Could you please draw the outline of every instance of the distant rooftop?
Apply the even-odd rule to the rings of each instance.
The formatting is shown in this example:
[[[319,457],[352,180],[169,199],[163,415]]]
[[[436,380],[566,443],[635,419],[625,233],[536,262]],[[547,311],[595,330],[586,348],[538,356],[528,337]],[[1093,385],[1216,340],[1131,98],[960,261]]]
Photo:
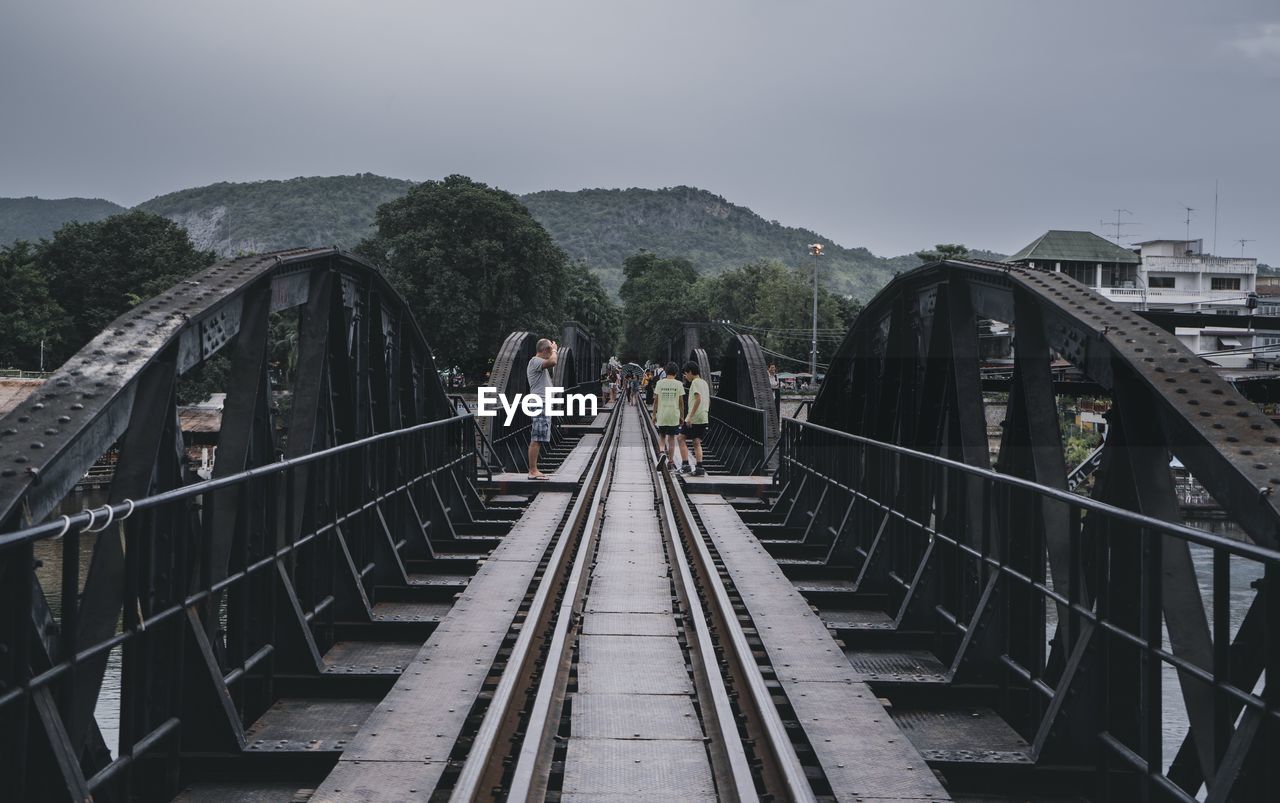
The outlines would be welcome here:
[[[1050,230],[1017,253],[1008,258],[1006,262],[1020,262],[1033,261],[1039,263],[1068,262],[1140,264],[1141,260],[1137,254],[1091,232],[1077,231]]]

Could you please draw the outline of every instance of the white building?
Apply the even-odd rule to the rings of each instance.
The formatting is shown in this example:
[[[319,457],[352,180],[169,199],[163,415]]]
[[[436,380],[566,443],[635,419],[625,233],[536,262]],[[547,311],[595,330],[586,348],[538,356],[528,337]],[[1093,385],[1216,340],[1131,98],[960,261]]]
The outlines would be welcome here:
[[[1006,261],[1066,274],[1114,302],[1149,311],[1205,313],[1226,316],[1248,316],[1250,297],[1257,289],[1257,260],[1252,258],[1225,258],[1204,254],[1202,240],[1153,240],[1138,244],[1137,250],[1126,249],[1089,231],[1049,231]],[[1280,345],[1280,332],[1255,332],[1247,320],[1228,322],[1225,318],[1222,325],[1177,328],[1175,334],[1183,344],[1213,363],[1234,369],[1251,367],[1256,353],[1272,345]]]
[[[1214,257],[1203,252],[1203,240],[1153,240],[1137,244],[1142,263],[1138,273],[1138,287],[1102,291],[1114,300],[1143,304],[1142,309],[1161,311],[1197,311],[1228,315],[1249,315],[1248,295],[1256,290],[1257,260],[1253,258]]]

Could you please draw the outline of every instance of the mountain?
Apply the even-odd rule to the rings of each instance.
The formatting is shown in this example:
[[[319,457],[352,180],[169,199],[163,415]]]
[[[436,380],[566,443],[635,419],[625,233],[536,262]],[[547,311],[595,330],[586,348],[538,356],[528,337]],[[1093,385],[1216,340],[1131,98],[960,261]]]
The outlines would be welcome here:
[[[33,197],[18,198],[0,198],[0,246],[6,246],[17,240],[37,241],[51,236],[53,232],[68,221],[93,222],[127,210],[121,206],[106,200],[81,198],[45,199]]]
[[[586,260],[613,292],[620,286],[622,262],[642,248],[664,257],[680,256],[690,259],[699,272],[713,274],[757,260],[772,259],[794,267],[808,268],[807,245],[821,242],[825,247],[820,266],[829,288],[867,300],[896,272],[919,264],[915,257],[882,258],[863,248],[845,248],[810,230],[785,226],[705,190],[684,186],[662,189],[591,189],[574,192],[544,191],[522,196],[522,200],[570,257]]]
[[[220,183],[166,194],[140,204],[138,209],[170,218],[187,230],[197,248],[214,250],[223,256],[304,246],[338,246],[350,249],[371,233],[377,206],[405,194],[414,182],[366,174],[349,176],[311,177],[244,183]]]
[[[785,226],[705,190],[682,186],[660,189],[597,189],[537,192],[520,197],[533,215],[572,258],[584,260],[614,294],[621,285],[623,260],[640,251],[688,258],[700,273],[713,274],[757,260],[771,259],[806,270],[817,259],[825,286],[866,301],[895,273],[918,265],[915,256],[879,257],[864,248],[845,248],[810,230]],[[187,230],[197,248],[211,249],[223,256],[304,246],[353,247],[371,232],[377,206],[405,194],[414,182],[368,174],[348,176],[312,177],[242,183],[221,183],[169,193],[141,204],[136,208],[173,219]],[[18,237],[46,237],[66,220],[96,220],[125,210],[109,201],[77,199],[52,200],[0,198],[0,244]],[[826,252],[819,258],[806,256],[809,243],[824,243]],[[974,256],[999,259],[996,253],[974,251]]]

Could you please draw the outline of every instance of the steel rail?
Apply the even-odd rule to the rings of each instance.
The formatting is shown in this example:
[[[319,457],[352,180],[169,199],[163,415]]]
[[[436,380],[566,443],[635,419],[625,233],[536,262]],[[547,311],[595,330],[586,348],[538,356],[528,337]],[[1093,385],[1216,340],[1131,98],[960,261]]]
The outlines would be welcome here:
[[[601,443],[606,453],[604,467],[586,518],[586,526],[564,589],[540,679],[506,796],[508,800],[538,800],[544,797],[547,789],[554,749],[553,736],[558,726],[572,660],[574,641],[571,632],[581,611],[589,572],[603,519],[604,502],[608,495],[608,478],[612,476],[619,434],[616,425],[607,443]]]
[[[664,530],[668,533],[673,561],[677,564],[689,598],[690,616],[701,649],[712,649],[710,635],[693,576],[697,576],[707,600],[721,646],[737,685],[737,699],[759,731],[755,739],[757,758],[763,761],[765,785],[774,798],[796,801],[816,801],[812,787],[754,657],[754,652],[742,628],[730,598],[694,518],[685,495],[669,472],[660,472],[658,486],[663,509]],[[722,707],[717,690],[724,693],[724,686],[713,686],[712,694],[716,696],[715,721],[730,734],[736,731],[736,723],[730,709],[726,724],[727,696]],[[659,454],[656,428],[649,416],[644,416],[646,437],[654,450],[655,464]],[[740,798],[755,796],[754,787],[744,787],[735,764],[733,778]],[[725,738],[724,743],[742,749],[741,741]],[[688,546],[693,563],[687,561],[682,546]],[[703,656],[715,656],[712,650]]]
[[[654,457],[650,464],[655,474],[655,494],[661,510],[661,522],[673,569],[672,576],[679,579],[677,587],[688,614],[693,632],[690,642],[690,654],[699,688],[699,699],[702,709],[704,726],[712,730],[712,755],[718,790],[728,799],[744,800],[757,798],[754,776],[740,736],[726,681],[719,668],[707,618],[695,580],[681,543],[683,530],[676,518],[676,509],[671,500],[673,489],[669,490],[666,483],[673,481],[658,466],[658,443],[652,421],[643,415],[647,440],[654,449]],[[717,620],[730,619],[736,623],[736,616],[725,617],[721,610]],[[721,643],[728,648],[733,642],[722,638]],[[709,601],[720,601],[708,594]]]
[[[493,788],[499,785],[507,752],[504,746],[509,744],[519,724],[520,709],[525,699],[539,655],[536,646],[551,626],[557,587],[564,576],[586,524],[616,436],[618,417],[616,406],[600,447],[594,456],[585,481],[576,498],[535,592],[521,629],[458,777],[450,790],[451,801],[491,800]]]

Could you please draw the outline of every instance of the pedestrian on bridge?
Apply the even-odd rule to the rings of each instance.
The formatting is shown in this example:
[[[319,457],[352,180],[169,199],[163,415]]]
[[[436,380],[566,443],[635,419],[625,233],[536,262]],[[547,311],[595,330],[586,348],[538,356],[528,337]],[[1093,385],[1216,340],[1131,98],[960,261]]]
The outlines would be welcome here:
[[[706,436],[709,426],[710,389],[706,380],[700,376],[700,371],[697,361],[688,361],[684,367],[684,377],[689,384],[688,395],[687,412],[684,417],[683,433],[686,441],[690,444],[687,467],[681,472],[703,477],[706,473],[705,468],[701,465],[703,460],[702,443]]]
[[[547,389],[552,387],[551,371],[557,363],[558,347],[553,340],[542,338],[536,342],[536,354],[529,360],[526,371],[530,394],[541,396],[545,401]],[[539,414],[531,418],[531,433],[528,451],[528,478],[538,480],[546,480],[550,478],[538,469],[538,460],[541,444],[549,442],[551,438],[551,425],[544,406]]]
[[[653,419],[659,434],[659,443],[662,453],[659,459],[661,467],[663,460],[670,468],[675,468],[679,465],[676,452],[679,439],[680,423],[684,413],[685,391],[684,384],[675,378],[678,369],[676,363],[668,363],[666,376],[655,383],[653,397]]]

